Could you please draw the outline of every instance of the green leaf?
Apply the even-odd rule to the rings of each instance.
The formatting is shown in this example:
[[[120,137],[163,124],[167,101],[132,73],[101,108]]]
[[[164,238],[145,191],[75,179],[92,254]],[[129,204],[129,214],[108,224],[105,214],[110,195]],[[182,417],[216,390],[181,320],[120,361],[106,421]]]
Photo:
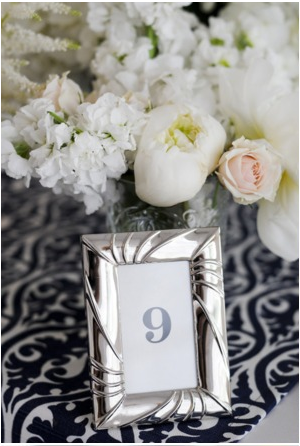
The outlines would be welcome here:
[[[230,66],[230,65],[226,59],[222,59],[219,61],[219,65],[229,68]]]
[[[32,19],[38,22],[42,21],[42,19],[40,15],[38,13],[34,12],[31,17],[31,19]]]
[[[149,50],[149,56],[151,59],[156,57],[158,54],[158,45],[159,41],[158,37],[153,28],[150,25],[146,27],[147,32],[147,36],[150,40],[152,44],[152,48],[153,49]]]
[[[21,143],[17,143],[14,148],[15,148],[16,153],[23,158],[28,160],[30,156],[31,147],[25,142],[19,142]]]
[[[150,98],[148,101],[148,104],[146,108],[145,107],[145,112],[147,113],[151,111],[153,108]]]
[[[123,63],[124,60],[127,56],[127,54],[123,54],[119,56],[116,54],[114,54],[115,58],[121,63]]]
[[[239,35],[237,36],[236,41],[236,47],[241,51],[245,49],[246,47],[250,47],[252,48],[254,46],[252,42],[250,40],[248,36],[245,32],[246,31],[241,31]]]
[[[72,16],[77,17],[81,17],[82,15],[81,11],[75,9],[71,9],[70,14]]]
[[[63,123],[67,125],[68,125],[66,121],[58,115],[55,113],[51,111],[48,111],[48,112],[52,117],[54,121],[55,124],[59,124]]]
[[[72,50],[77,50],[81,48],[81,45],[79,43],[72,41],[68,39],[67,40],[67,49]]]
[[[224,46],[224,42],[225,44],[224,40],[216,37],[210,39],[210,43],[215,46]]]
[[[217,180],[214,193],[213,198],[212,208],[215,209],[217,207],[218,201],[218,195],[220,184],[219,180],[218,182]]]
[[[9,17],[9,14],[7,13],[2,17],[1,18],[1,26],[3,26],[5,22],[6,22]]]

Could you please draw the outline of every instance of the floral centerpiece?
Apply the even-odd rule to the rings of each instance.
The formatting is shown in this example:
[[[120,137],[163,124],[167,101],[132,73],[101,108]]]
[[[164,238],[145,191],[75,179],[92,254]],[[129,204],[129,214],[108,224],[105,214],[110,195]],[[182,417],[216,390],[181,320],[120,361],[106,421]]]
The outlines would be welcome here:
[[[84,203],[87,214],[93,213],[115,197],[115,186],[124,174],[131,172],[134,178],[136,194],[141,200],[154,206],[165,207],[189,201],[197,194],[213,174],[240,205],[258,204],[257,225],[259,236],[270,250],[288,260],[297,260],[298,214],[298,20],[297,3],[229,3],[224,7],[211,3],[152,2],[146,3],[21,3],[2,3],[2,73],[3,111],[2,134],[2,166],[8,175],[17,179],[23,178],[28,187],[32,177],[38,178],[42,186],[73,196]]]

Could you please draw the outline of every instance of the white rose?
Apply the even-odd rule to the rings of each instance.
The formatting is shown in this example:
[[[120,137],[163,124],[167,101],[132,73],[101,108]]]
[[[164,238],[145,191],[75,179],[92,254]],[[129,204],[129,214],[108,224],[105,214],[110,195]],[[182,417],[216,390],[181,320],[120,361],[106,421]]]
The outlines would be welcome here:
[[[275,197],[280,181],[282,173],[280,158],[275,152],[271,145],[265,139],[257,140],[249,140],[242,137],[232,143],[232,147],[226,152],[222,156],[219,163],[218,176],[221,182],[232,194],[235,201],[241,204],[251,204],[263,198],[270,201],[274,201]]]
[[[214,118],[194,108],[180,105],[165,105],[157,108],[150,112],[149,121],[142,135],[136,157],[134,167],[136,190],[137,195],[144,201],[155,206],[171,206],[190,199],[200,190],[207,177],[216,167],[225,144],[226,136],[224,129]]]
[[[67,78],[67,73],[64,73],[61,78],[59,76],[55,76],[47,85],[43,93],[42,97],[51,99],[57,111],[61,110],[65,112],[69,115],[74,114],[76,110],[78,105],[83,102],[83,94],[79,85],[70,79]]]

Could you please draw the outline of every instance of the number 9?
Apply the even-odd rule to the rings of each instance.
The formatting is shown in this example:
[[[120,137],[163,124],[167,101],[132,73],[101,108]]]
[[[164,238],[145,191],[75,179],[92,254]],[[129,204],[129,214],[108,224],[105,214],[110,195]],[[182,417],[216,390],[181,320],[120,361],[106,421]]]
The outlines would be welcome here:
[[[155,336],[153,331],[148,331],[146,334],[146,338],[149,342],[154,343],[158,343],[163,341],[167,338],[170,333],[171,329],[171,320],[169,315],[167,311],[160,307],[154,307],[149,309],[144,313],[143,320],[144,325],[148,328],[152,330],[157,330],[162,329],[160,338],[156,340],[153,340],[154,336]],[[161,314],[161,323],[158,325],[154,325],[153,320],[153,312],[157,312],[158,310]]]

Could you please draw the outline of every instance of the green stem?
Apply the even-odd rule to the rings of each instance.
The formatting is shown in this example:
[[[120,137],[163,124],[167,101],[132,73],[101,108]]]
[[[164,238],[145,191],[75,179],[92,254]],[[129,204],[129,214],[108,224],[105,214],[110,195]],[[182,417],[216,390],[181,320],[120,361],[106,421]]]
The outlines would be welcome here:
[[[9,17],[9,15],[7,12],[1,19],[1,27],[2,27]]]
[[[182,203],[183,207],[183,210],[184,212],[190,209],[189,201],[186,201]]]
[[[214,192],[212,206],[214,210],[217,206],[218,197],[218,193],[220,185],[220,181],[219,183],[218,179],[215,187],[215,191]]]
[[[66,119],[64,119],[55,113],[51,111],[48,111],[48,113],[53,119],[55,124],[59,124],[63,123],[67,125],[69,124],[64,120]]]
[[[152,49],[150,50],[149,51],[149,56],[151,59],[156,57],[158,53],[158,37],[153,28],[149,25],[146,30],[147,32],[147,36],[150,40],[152,45]]]

